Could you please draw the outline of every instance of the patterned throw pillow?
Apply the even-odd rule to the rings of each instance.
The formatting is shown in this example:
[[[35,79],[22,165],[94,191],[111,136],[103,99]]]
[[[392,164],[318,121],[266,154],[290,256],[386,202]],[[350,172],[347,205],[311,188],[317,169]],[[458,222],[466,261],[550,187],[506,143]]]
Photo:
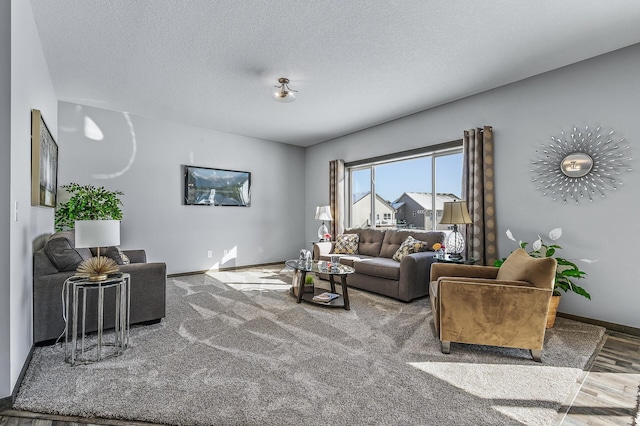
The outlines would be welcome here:
[[[119,248],[115,246],[111,246],[107,247],[100,247],[100,256],[106,257],[112,259],[119,265],[123,265],[124,263],[122,258],[120,255]],[[91,252],[93,256],[97,256],[97,248],[90,248]]]
[[[392,258],[399,262],[406,256],[410,254],[425,251],[428,249],[427,243],[416,239],[410,236],[408,236],[395,253]]]
[[[343,234],[337,236],[335,243],[333,253],[338,254],[358,254],[359,234]]]
[[[122,250],[118,245],[117,247],[118,251],[122,261],[124,265],[130,264],[131,263],[129,258],[128,257]]]

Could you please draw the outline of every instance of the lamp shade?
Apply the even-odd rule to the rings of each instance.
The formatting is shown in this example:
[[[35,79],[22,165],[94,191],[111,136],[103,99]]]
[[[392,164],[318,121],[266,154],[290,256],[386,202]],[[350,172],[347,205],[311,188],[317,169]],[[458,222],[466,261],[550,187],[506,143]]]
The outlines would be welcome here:
[[[330,211],[330,206],[318,206],[316,209],[315,220],[329,221],[333,221]]]
[[[101,247],[110,246],[116,246],[120,244],[120,220],[80,220],[75,222],[75,246],[79,248]]]
[[[444,205],[442,217],[440,224],[471,224],[472,222],[468,212],[466,201],[455,201],[453,202],[445,202]]]

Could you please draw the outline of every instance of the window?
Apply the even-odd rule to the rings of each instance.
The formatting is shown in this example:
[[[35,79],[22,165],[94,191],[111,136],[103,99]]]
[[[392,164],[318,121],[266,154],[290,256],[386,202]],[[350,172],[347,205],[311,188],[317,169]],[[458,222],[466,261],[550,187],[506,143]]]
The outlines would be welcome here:
[[[462,140],[418,152],[404,153],[346,164],[349,175],[349,192],[351,201],[348,214],[349,222],[347,227],[391,227],[432,230],[448,230],[447,226],[438,223],[441,216],[444,202],[461,199],[462,179]]]

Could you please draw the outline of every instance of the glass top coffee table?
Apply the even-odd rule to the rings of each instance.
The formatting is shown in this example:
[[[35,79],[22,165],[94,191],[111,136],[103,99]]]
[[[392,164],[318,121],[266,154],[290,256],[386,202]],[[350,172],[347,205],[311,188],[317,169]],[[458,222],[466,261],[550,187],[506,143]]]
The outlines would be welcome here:
[[[347,285],[347,276],[355,272],[354,268],[342,264],[332,265],[328,262],[324,261],[313,261],[310,266],[304,261],[293,260],[289,260],[284,263],[289,267],[300,272],[301,276],[298,291],[296,296],[298,304],[303,301],[325,306],[336,307],[342,307],[346,310],[350,310]],[[312,298],[316,295],[325,292],[326,290],[314,287],[312,292],[304,292],[304,286],[306,275],[308,272],[321,273],[329,275],[331,289],[331,293],[336,293],[334,276],[340,276],[342,289],[342,294],[336,298],[328,302],[317,301]]]

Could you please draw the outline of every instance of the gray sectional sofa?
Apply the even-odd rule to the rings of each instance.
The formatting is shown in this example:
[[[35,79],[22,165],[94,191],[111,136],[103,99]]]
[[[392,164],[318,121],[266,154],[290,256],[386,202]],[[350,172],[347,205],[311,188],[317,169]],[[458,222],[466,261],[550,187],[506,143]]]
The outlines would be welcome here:
[[[348,286],[373,292],[398,299],[407,302],[420,297],[427,296],[429,292],[429,282],[430,266],[434,262],[432,246],[436,243],[444,244],[445,233],[436,231],[413,231],[397,229],[356,228],[345,230],[345,234],[354,233],[359,235],[358,254],[338,254],[341,263],[352,267],[356,270],[346,278]],[[426,242],[426,251],[407,255],[399,262],[393,259],[395,253],[408,236]],[[335,242],[319,242],[314,244],[313,260],[329,260],[334,250]],[[320,274],[320,278],[327,279],[327,277]]]
[[[52,235],[41,249],[34,253],[33,289],[34,343],[52,343],[64,332],[65,326],[63,315],[62,288],[66,279],[74,275],[77,265],[83,260],[92,256],[91,249],[75,248],[75,240],[73,231],[64,231]],[[166,294],[166,263],[147,263],[145,250],[123,250],[130,263],[124,264],[121,256],[116,248],[110,248],[102,254],[115,259],[121,271],[131,275],[131,299],[130,324],[159,322],[165,316]],[[87,299],[87,332],[97,330],[97,292],[89,292]],[[113,328],[114,316],[107,313],[114,312],[114,298],[111,293],[114,289],[107,289],[105,293],[104,312],[104,329]]]

